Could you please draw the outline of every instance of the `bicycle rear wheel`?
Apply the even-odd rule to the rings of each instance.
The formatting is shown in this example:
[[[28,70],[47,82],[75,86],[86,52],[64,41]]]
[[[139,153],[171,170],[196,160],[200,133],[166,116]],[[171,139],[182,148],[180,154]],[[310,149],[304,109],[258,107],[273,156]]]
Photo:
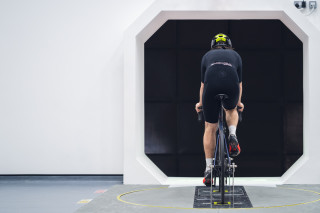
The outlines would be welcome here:
[[[223,108],[221,104],[221,107],[219,119],[219,141],[219,151],[220,151],[219,155],[220,161],[220,170],[219,185],[221,196],[221,204],[224,204],[225,202],[225,146],[224,142],[225,138],[223,122]]]
[[[221,165],[219,181],[219,186],[221,194],[221,204],[224,204],[225,200],[225,166],[225,154],[224,137],[223,129],[222,132],[220,130],[220,138],[219,145],[220,151],[219,155],[220,153],[219,159],[220,157],[220,165]]]

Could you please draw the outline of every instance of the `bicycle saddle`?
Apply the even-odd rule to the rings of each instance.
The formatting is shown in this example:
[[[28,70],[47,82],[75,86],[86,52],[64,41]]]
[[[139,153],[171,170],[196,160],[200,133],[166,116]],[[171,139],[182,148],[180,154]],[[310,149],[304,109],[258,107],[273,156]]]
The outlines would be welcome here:
[[[229,97],[225,94],[219,94],[215,96],[217,97],[215,98],[220,98],[218,99],[223,100]]]

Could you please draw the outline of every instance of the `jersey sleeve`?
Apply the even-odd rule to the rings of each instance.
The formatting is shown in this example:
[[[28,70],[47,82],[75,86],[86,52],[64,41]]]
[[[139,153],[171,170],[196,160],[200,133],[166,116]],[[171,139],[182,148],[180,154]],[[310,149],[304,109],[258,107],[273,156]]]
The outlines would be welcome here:
[[[242,81],[242,60],[240,56],[241,55],[238,55],[239,61],[237,71],[239,82],[240,84]]]
[[[205,57],[204,55],[201,62],[201,82],[204,83],[204,79],[206,70]]]

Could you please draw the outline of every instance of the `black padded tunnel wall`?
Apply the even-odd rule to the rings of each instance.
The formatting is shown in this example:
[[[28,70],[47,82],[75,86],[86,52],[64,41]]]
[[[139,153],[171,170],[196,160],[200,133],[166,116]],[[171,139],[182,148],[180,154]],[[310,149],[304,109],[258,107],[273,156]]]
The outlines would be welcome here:
[[[202,56],[209,50],[212,37],[216,34],[221,32],[229,35],[236,51],[241,55],[243,62],[243,101],[245,108],[243,115],[243,122],[238,125],[237,135],[243,152],[234,160],[239,166],[235,176],[260,177],[280,176],[302,155],[303,125],[303,66],[302,43],[280,20],[168,20],[145,44],[145,153],[167,176],[188,177],[198,177],[203,175],[205,163],[202,140],[204,125],[197,122],[197,115],[194,108],[199,99],[200,77],[200,65]]]

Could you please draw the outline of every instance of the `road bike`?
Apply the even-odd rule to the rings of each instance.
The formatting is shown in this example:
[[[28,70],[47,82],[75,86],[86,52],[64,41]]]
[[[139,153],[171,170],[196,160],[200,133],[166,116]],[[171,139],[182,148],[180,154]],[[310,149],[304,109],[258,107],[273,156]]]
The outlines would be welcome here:
[[[210,186],[211,206],[213,202],[213,189],[216,185],[216,180],[218,176],[219,180],[219,184],[218,191],[221,195],[221,200],[217,204],[223,205],[227,205],[232,202],[226,202],[225,195],[226,190],[225,190],[229,178],[229,193],[231,189],[234,194],[234,174],[237,167],[234,162],[231,161],[234,160],[230,157],[228,149],[225,134],[226,136],[226,129],[224,119],[224,115],[223,100],[229,97],[225,94],[219,94],[215,97],[220,101],[220,106],[218,123],[218,127],[216,135],[216,145],[214,154],[213,163],[211,166],[211,179],[210,184],[206,184],[206,186]],[[198,113],[198,121],[203,121],[203,115],[202,111]],[[239,110],[238,106],[237,108],[239,115],[239,121],[243,120],[242,119],[242,114]],[[232,188],[231,185],[231,175],[232,177]]]

